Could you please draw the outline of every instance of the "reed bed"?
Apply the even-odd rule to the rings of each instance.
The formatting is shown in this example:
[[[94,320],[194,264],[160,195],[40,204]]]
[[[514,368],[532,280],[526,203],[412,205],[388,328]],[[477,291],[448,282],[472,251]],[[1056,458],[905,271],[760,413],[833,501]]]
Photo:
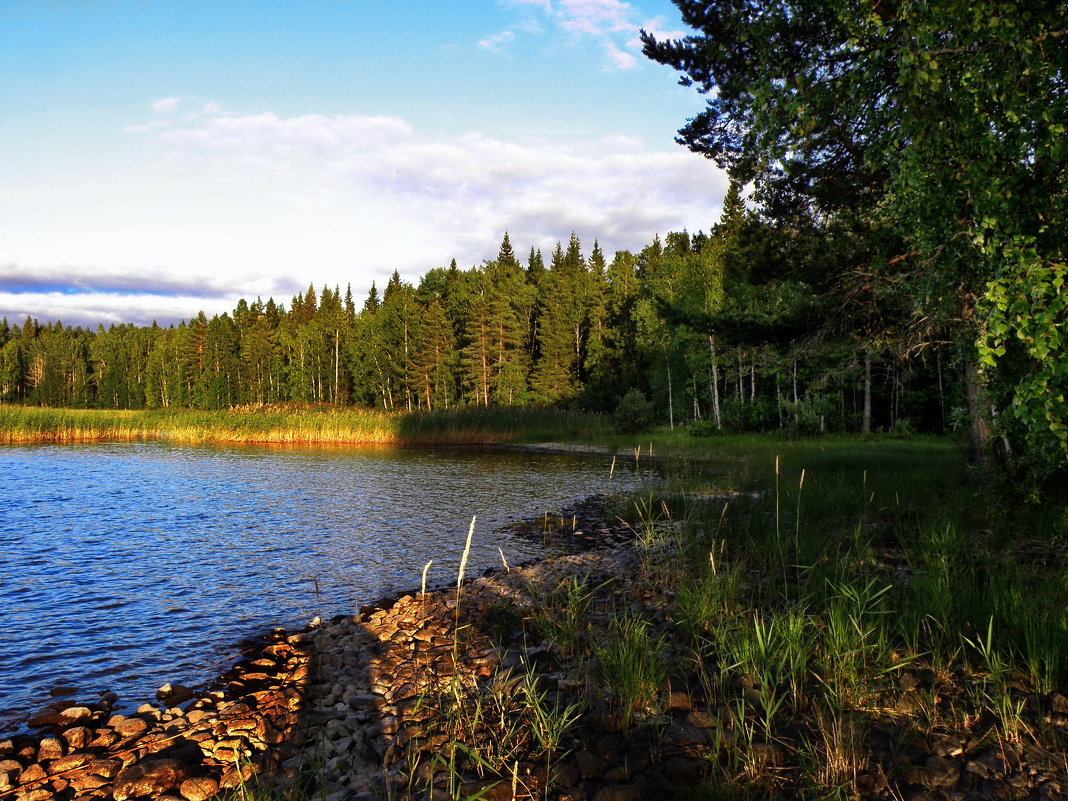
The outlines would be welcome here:
[[[395,413],[324,406],[260,406],[211,411],[180,409],[130,410],[65,409],[0,404],[0,444],[127,442],[157,440],[186,443],[293,445],[470,445],[553,439],[598,438],[612,428],[610,419],[543,408],[465,408],[435,412]]]

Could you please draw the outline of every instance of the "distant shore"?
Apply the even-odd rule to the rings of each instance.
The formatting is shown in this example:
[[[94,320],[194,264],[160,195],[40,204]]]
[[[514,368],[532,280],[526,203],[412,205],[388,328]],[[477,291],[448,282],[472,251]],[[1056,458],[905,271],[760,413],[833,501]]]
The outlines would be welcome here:
[[[155,409],[139,410],[67,409],[0,404],[0,444],[71,443],[161,440],[196,444],[326,445],[464,445],[595,438],[611,434],[613,424],[610,417],[534,407],[468,407],[430,412],[385,412],[345,407],[285,404],[241,407],[229,410]]]

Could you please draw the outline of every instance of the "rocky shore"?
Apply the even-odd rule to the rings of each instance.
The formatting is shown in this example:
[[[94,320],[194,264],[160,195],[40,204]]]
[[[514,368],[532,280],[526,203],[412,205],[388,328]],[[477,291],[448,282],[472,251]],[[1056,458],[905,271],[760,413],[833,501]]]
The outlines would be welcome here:
[[[551,520],[532,521],[518,529],[574,547],[572,553],[491,572],[454,587],[401,595],[296,633],[277,630],[247,648],[246,656],[205,693],[169,685],[133,715],[111,714],[109,696],[90,706],[56,702],[29,721],[37,734],[0,741],[0,801],[58,799],[153,799],[201,801],[218,795],[360,801],[375,799],[554,798],[563,801],[629,801],[682,797],[732,763],[741,777],[769,779],[783,798],[806,795],[798,756],[818,730],[800,714],[767,737],[746,736],[747,714],[758,716],[772,705],[747,675],[736,675],[731,691],[737,699],[716,698],[689,665],[672,620],[673,582],[656,576],[656,547],[604,512],[604,499],[591,499]],[[1064,799],[1068,793],[1066,752],[1043,749],[1026,736],[1010,743],[950,729],[925,730],[910,724],[910,709],[928,697],[937,699],[936,677],[901,670],[880,714],[848,720],[853,746],[866,752],[842,797],[919,801],[979,799]],[[667,672],[646,679],[656,686],[635,689],[636,703],[620,704],[625,687],[608,679],[609,640],[619,639],[621,620],[638,621],[646,641],[658,648]],[[1046,724],[1068,743],[1068,699],[1054,692],[1045,700]]]

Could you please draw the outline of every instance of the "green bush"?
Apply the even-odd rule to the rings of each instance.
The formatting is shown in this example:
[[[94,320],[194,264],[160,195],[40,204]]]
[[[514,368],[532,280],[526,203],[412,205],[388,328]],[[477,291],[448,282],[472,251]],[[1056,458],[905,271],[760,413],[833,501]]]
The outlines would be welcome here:
[[[615,415],[617,429],[619,433],[628,434],[644,433],[653,427],[655,418],[653,406],[639,389],[631,389],[622,398],[617,407]]]

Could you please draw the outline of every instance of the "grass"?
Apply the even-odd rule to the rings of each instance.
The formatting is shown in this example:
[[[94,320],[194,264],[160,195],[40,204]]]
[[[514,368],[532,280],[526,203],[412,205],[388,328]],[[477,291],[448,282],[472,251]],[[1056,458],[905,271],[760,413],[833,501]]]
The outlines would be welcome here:
[[[760,436],[698,439],[663,433],[643,445],[659,454],[670,481],[660,492],[633,499],[627,518],[636,532],[643,571],[670,596],[675,635],[664,647],[684,656],[689,686],[702,686],[707,706],[734,735],[717,746],[707,797],[788,793],[821,797],[856,797],[867,786],[896,779],[894,757],[869,746],[870,733],[877,725],[900,736],[951,729],[972,743],[1034,743],[1057,752],[1066,746],[1043,722],[1050,694],[1068,689],[1068,550],[1064,542],[1064,510],[999,508],[1000,499],[970,474],[958,450],[948,441],[843,438],[782,441]],[[904,679],[917,683],[913,713],[895,712]],[[760,760],[770,742],[785,753],[786,768],[771,770]],[[674,521],[673,533],[659,537],[660,550],[651,546],[664,520]]]
[[[633,613],[627,612],[613,618],[606,640],[597,647],[601,676],[613,699],[622,729],[629,728],[635,715],[646,716],[656,712],[658,698],[663,691],[667,675],[666,644],[662,636],[652,633],[650,623]]]
[[[608,418],[542,408],[489,408],[471,407],[433,412],[388,413],[343,407],[293,405],[237,408],[231,410],[203,411],[184,409],[130,410],[63,409],[0,404],[0,444],[57,443],[163,440],[187,443],[226,443],[280,445],[326,445],[405,444],[419,445],[478,444],[596,438],[608,433],[612,424]]]

